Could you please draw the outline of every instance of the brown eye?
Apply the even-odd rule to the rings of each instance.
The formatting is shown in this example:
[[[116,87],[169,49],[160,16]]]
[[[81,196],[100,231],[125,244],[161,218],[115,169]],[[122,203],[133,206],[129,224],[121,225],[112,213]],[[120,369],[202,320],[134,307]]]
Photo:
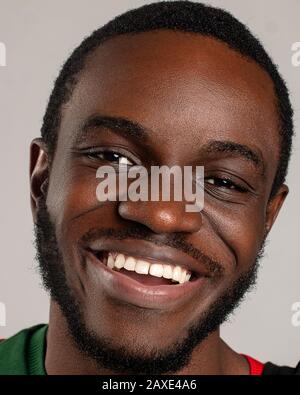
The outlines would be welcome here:
[[[235,183],[228,179],[219,177],[210,177],[205,180],[207,183],[219,188],[224,188],[229,189],[236,190],[240,192],[245,192],[248,190],[247,189]]]
[[[88,155],[89,157],[101,159],[114,164],[132,166],[135,164],[129,159],[125,156],[116,152],[112,151],[104,151],[102,152],[89,152]]]

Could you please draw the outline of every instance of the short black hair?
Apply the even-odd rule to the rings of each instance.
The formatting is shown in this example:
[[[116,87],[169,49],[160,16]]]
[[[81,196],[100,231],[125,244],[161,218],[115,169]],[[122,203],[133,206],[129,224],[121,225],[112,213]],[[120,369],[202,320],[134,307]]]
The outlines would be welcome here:
[[[149,4],[128,11],[116,17],[84,39],[80,45],[74,50],[63,66],[54,84],[45,113],[41,130],[42,137],[46,143],[51,157],[55,151],[58,130],[60,125],[62,105],[68,102],[78,79],[78,73],[83,70],[87,56],[102,43],[111,38],[125,34],[135,34],[156,29],[168,29],[186,32],[193,32],[220,40],[242,55],[253,60],[267,72],[273,81],[276,98],[276,104],[278,109],[279,129],[281,143],[279,161],[270,196],[271,199],[285,180],[291,153],[293,133],[293,111],[290,100],[288,89],[276,66],[268,55],[260,42],[249,30],[246,26],[225,10],[200,3],[196,3],[189,1],[163,1]]]

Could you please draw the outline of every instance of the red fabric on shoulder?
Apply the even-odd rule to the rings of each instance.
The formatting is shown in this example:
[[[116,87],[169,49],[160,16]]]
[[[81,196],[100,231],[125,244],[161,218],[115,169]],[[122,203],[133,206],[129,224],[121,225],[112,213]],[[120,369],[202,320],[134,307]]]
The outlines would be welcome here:
[[[263,370],[264,368],[264,364],[261,362],[247,355],[243,354],[240,355],[242,355],[246,358],[249,364],[250,370],[250,375],[262,375]]]

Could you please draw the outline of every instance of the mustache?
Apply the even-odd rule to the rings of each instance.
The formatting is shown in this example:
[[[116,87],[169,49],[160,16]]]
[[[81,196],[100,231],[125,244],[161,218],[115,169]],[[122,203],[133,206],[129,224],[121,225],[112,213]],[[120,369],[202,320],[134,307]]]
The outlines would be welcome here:
[[[94,228],[90,229],[80,240],[80,244],[83,246],[99,239],[104,238],[119,240],[130,239],[147,241],[159,246],[171,247],[185,253],[194,259],[201,262],[201,263],[213,277],[219,277],[223,275],[224,269],[221,263],[213,259],[191,244],[186,242],[184,233],[177,232],[171,234],[157,235],[141,225],[137,225],[122,229],[104,228],[105,229]]]

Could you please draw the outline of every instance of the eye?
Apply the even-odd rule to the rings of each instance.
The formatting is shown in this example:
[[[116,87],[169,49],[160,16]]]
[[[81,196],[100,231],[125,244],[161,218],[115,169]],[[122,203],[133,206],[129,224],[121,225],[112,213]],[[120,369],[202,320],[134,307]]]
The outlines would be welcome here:
[[[225,178],[217,177],[210,177],[205,179],[205,182],[218,188],[224,188],[234,190],[236,190],[240,192],[246,192],[247,190],[248,189],[244,187],[238,184],[237,184],[229,179]]]
[[[87,153],[88,157],[95,159],[100,159],[114,164],[132,166],[134,165],[133,161],[132,161],[126,156],[120,153],[113,151],[107,150],[105,151],[100,151],[102,152],[96,151],[91,151]]]

